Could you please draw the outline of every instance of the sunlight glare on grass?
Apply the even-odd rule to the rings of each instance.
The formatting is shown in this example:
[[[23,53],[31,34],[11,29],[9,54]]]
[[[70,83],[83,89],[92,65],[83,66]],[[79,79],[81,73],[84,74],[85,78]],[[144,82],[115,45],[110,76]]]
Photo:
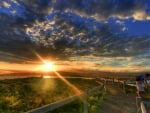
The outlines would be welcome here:
[[[82,91],[68,81],[59,73],[55,71],[55,74],[65,83],[70,87],[71,87],[76,94],[81,94],[82,92]]]
[[[49,75],[44,75],[43,77],[44,79],[48,79],[52,77]]]

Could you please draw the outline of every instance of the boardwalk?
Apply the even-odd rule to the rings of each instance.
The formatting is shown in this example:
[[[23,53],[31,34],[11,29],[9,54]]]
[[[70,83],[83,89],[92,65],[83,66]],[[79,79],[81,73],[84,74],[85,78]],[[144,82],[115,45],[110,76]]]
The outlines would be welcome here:
[[[106,98],[104,98],[103,102],[100,107],[100,109],[98,113],[136,113],[136,95],[130,94],[125,94],[122,90],[110,85],[107,85],[106,87],[107,89]]]

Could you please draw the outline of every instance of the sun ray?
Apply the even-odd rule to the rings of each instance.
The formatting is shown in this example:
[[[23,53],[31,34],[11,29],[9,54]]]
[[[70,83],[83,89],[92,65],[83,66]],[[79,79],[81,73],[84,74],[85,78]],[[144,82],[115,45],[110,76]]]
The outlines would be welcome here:
[[[44,62],[43,58],[35,51],[31,49],[32,52],[43,62]]]
[[[70,87],[71,87],[76,94],[80,94],[83,92],[81,90],[76,87],[68,81],[60,74],[54,69],[52,71],[63,81]],[[44,64],[45,69],[47,70],[51,68],[52,68],[52,64],[51,64],[47,61],[42,58],[39,54],[34,51],[32,49],[32,53],[33,51],[34,53]],[[47,78],[47,77],[46,76],[46,78]]]
[[[71,87],[76,94],[81,94],[83,92],[80,90],[72,84],[65,79],[62,75],[55,71],[53,72],[63,81],[70,87]]]

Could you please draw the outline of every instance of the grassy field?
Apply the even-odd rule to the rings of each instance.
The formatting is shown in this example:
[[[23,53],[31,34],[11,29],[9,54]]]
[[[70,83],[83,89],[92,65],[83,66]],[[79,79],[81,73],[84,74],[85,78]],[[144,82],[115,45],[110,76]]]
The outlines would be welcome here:
[[[68,97],[76,94],[76,92],[59,78],[53,78],[47,79],[34,77],[32,78],[13,79],[9,80],[1,80],[0,83],[0,113],[22,113],[29,110],[42,106],[46,104],[52,103],[57,101]],[[85,91],[85,89],[89,89],[94,87],[98,85],[95,81],[96,80],[90,79],[72,78],[68,78],[67,81],[82,91]],[[72,106],[74,109],[74,106],[81,105],[81,104],[80,100],[79,102],[73,102],[73,104],[69,106]],[[78,107],[78,110],[80,111],[83,109],[80,107]],[[54,110],[54,113],[59,113],[58,111],[56,112]],[[60,112],[63,113],[68,113],[66,112]],[[77,112],[73,112],[71,113],[75,113]],[[96,95],[95,98],[97,98]],[[95,96],[91,97],[92,98]]]
[[[0,113],[23,113],[32,109],[37,108],[44,105],[49,104],[76,94],[76,90],[75,92],[72,87],[68,86],[64,81],[58,78],[54,78],[46,79],[39,77],[32,77],[28,78],[10,79],[3,80],[0,80]],[[98,72],[87,72],[85,73],[81,71],[77,73],[75,73],[61,72],[62,75],[66,77],[73,77],[71,76],[81,77],[80,75],[82,75],[82,77],[100,77],[113,78],[125,79],[129,80],[130,79],[134,80],[137,73],[122,73]],[[85,91],[86,89],[90,89],[100,84],[96,83],[94,79],[71,78],[67,78],[66,80],[81,91]],[[49,113],[83,113],[83,102],[78,100],[73,102],[72,103],[59,108]],[[100,103],[100,99],[103,92],[104,91],[98,91],[89,96],[89,109],[90,113],[95,113],[96,110]],[[126,86],[127,93],[136,93],[136,91],[135,87]],[[150,90],[146,89],[145,95],[148,99],[150,96]],[[20,76],[20,74],[18,74],[14,76]],[[26,74],[22,75],[26,77]],[[4,75],[7,76],[9,75]]]

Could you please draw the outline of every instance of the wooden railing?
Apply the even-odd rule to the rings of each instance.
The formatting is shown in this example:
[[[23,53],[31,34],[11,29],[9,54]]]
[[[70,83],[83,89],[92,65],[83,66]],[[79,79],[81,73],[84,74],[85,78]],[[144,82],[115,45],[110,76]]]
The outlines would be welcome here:
[[[150,108],[149,110],[150,106],[150,101],[147,101],[140,97],[136,97],[136,103],[137,109],[137,113],[150,113]]]
[[[53,110],[58,108],[62,106],[70,103],[78,99],[83,99],[84,109],[84,113],[88,113],[88,94],[90,94],[95,91],[98,90],[104,89],[105,88],[104,85],[107,84],[116,84],[120,89],[121,87],[126,94],[126,85],[136,87],[135,83],[134,81],[122,80],[114,78],[97,78],[96,80],[100,85],[101,83],[101,85],[89,90],[87,90],[83,93],[67,98],[63,100],[58,101],[54,103],[50,104],[34,109],[27,112],[25,113],[44,113],[49,111],[53,111]],[[136,97],[137,113],[150,113],[147,109],[149,106],[150,108],[150,102],[143,101],[142,98],[138,97]]]
[[[129,86],[137,87],[136,86],[134,81],[125,80],[121,80],[116,78],[99,78],[98,81],[103,82],[105,84],[115,84],[120,88],[122,88],[125,93],[126,91],[125,87],[128,85]]]
[[[25,113],[43,113],[47,112],[52,111],[55,109],[70,103],[78,99],[83,99],[84,109],[84,113],[88,113],[88,94],[92,94],[90,93],[94,92],[98,90],[102,90],[104,87],[104,85],[99,85],[101,86],[98,86],[92,89],[88,90],[87,90],[83,93],[70,97],[63,100],[58,101],[54,103],[49,104],[35,109],[31,110]]]
[[[136,87],[136,83],[133,81],[124,80],[120,80],[115,78],[99,78],[99,80],[105,84],[117,84],[117,86],[122,88],[124,91],[125,93],[126,91],[125,87],[128,86],[126,85]],[[147,101],[140,97],[136,97],[136,103],[137,109],[137,113],[150,113],[150,109],[147,108],[150,108],[150,101]]]

